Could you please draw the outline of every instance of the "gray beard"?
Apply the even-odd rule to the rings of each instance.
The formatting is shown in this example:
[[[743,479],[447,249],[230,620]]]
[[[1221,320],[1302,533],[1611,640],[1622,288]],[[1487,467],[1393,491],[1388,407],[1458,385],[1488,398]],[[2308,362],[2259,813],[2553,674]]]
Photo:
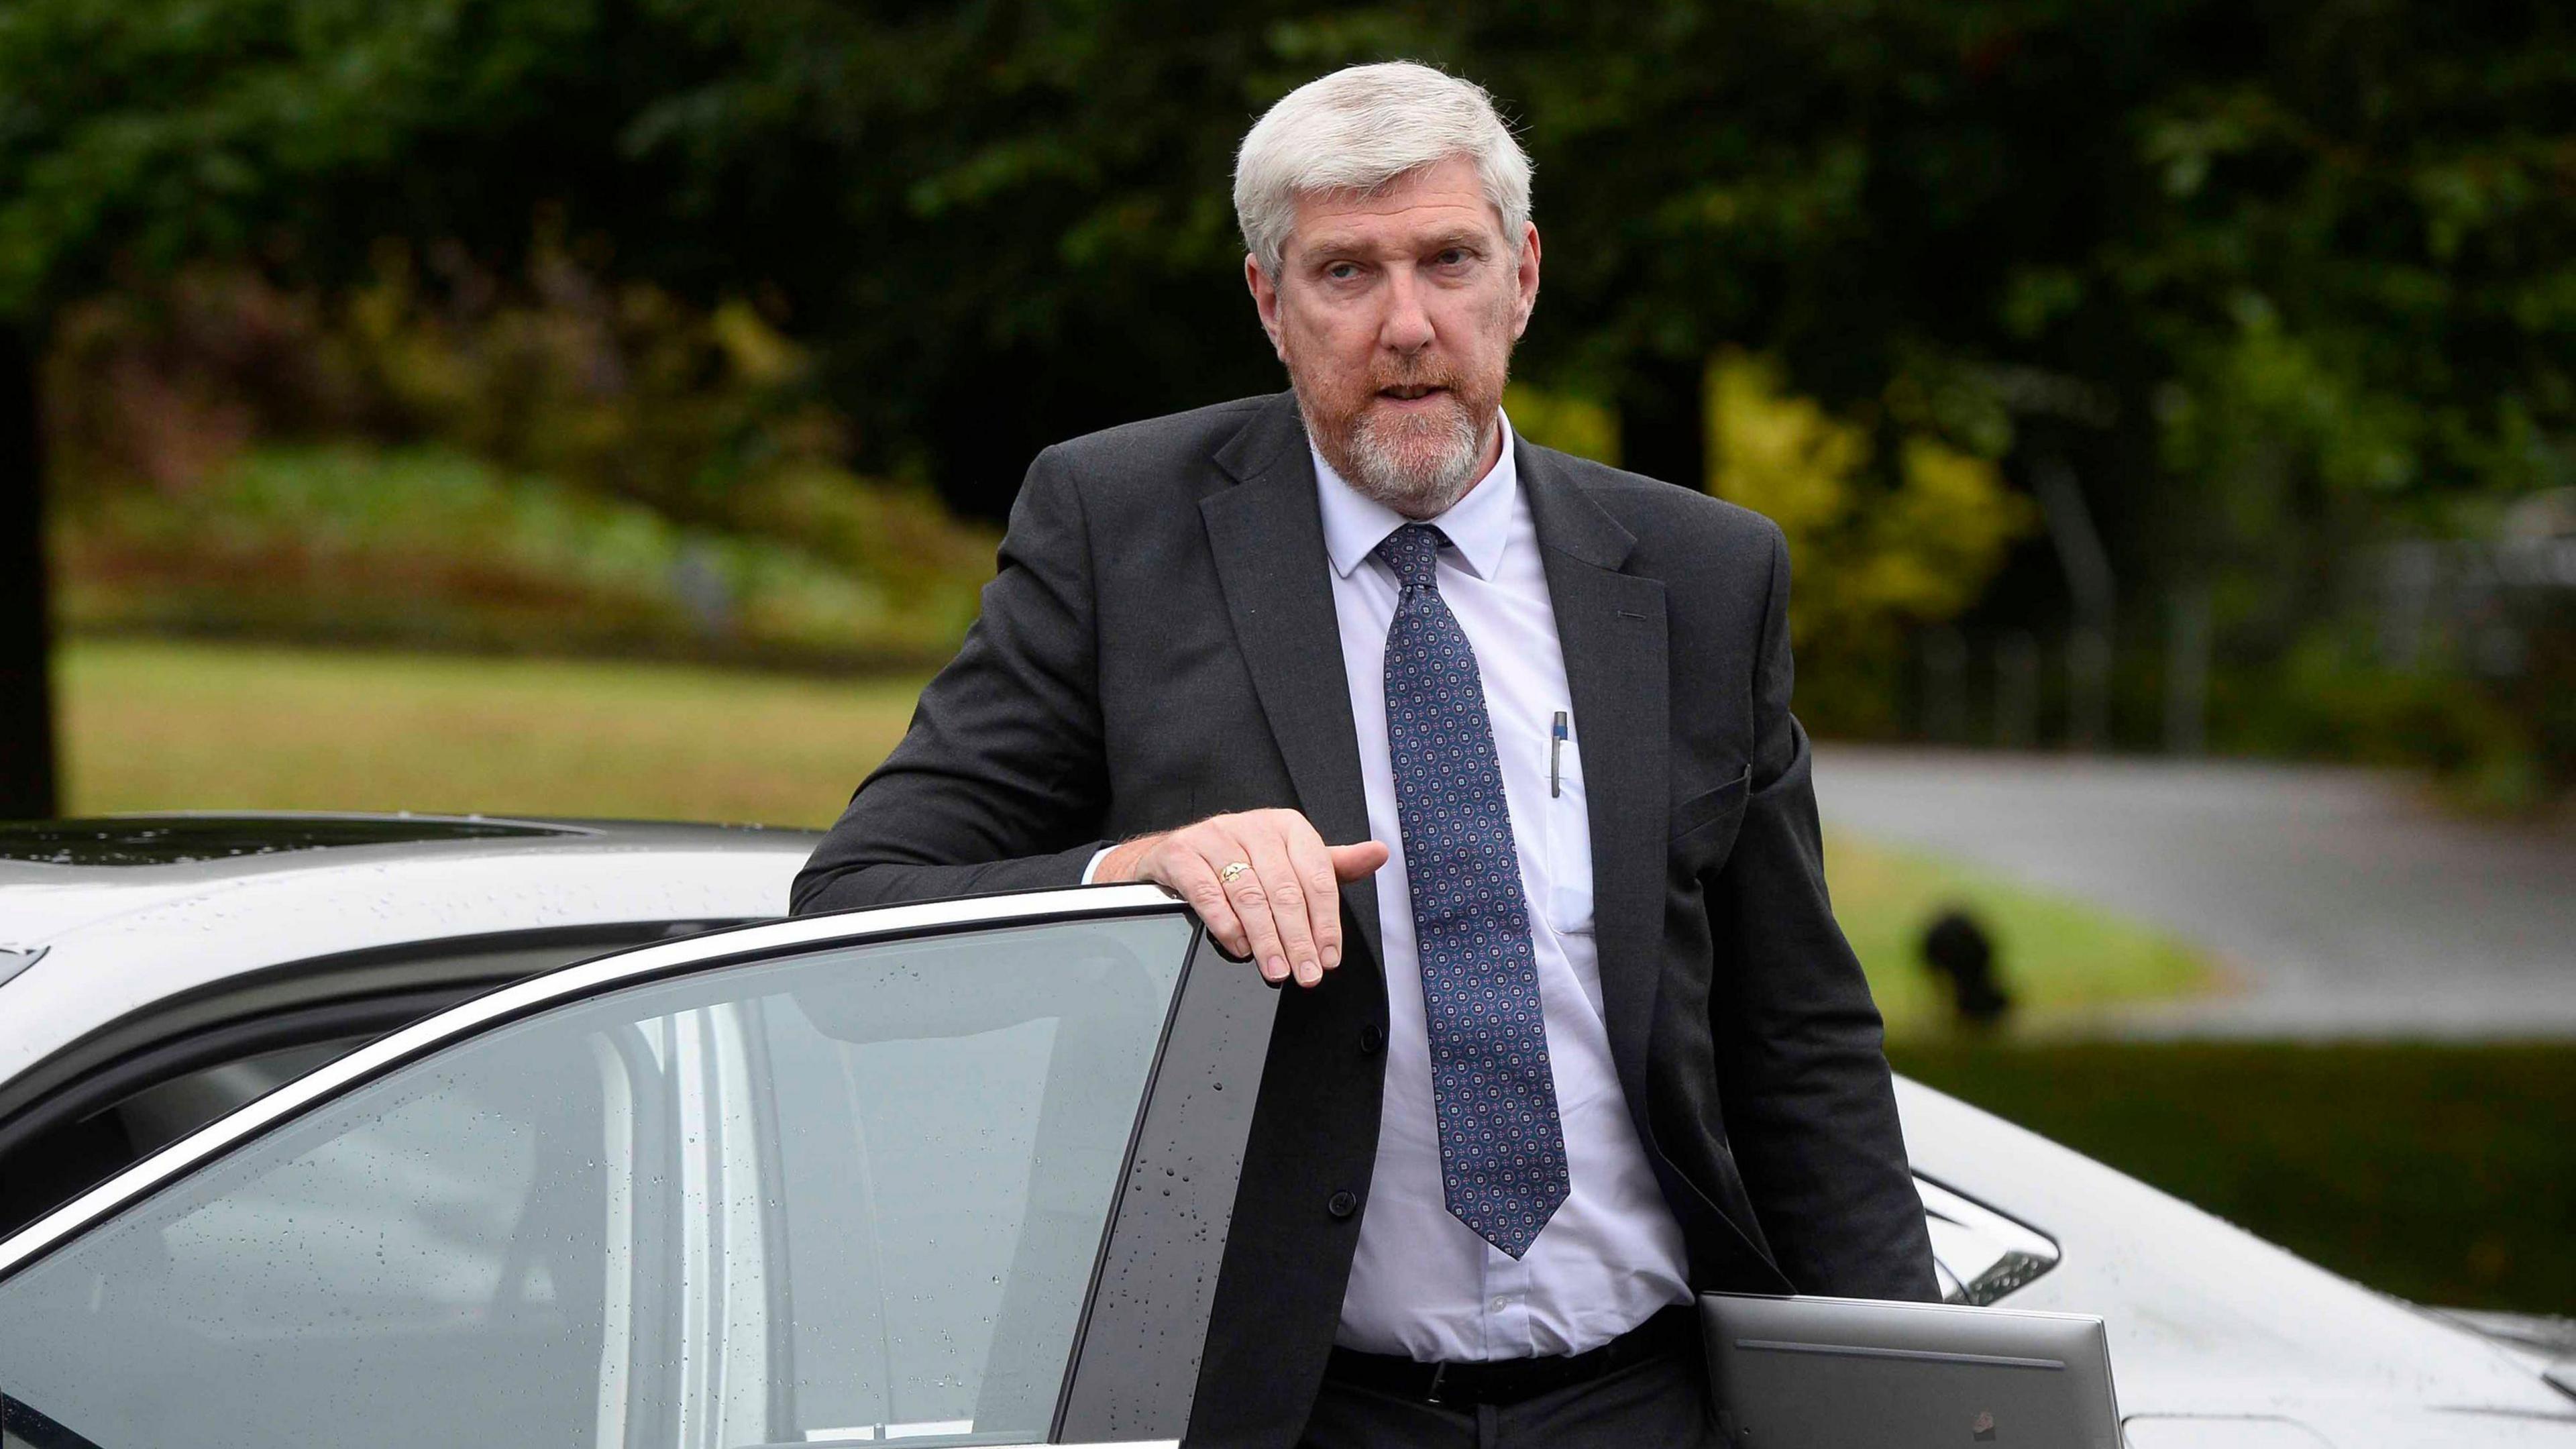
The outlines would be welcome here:
[[[1478,481],[1477,465],[1482,459],[1488,430],[1478,428],[1463,405],[1452,405],[1445,420],[1381,423],[1364,416],[1344,437],[1332,437],[1319,427],[1301,399],[1301,410],[1310,436],[1331,466],[1356,492],[1409,518],[1428,519],[1443,513]]]

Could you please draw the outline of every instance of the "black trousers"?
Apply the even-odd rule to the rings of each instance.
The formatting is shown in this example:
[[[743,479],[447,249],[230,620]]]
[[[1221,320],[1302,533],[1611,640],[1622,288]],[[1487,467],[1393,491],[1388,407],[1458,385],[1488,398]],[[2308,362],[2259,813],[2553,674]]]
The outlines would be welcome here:
[[[1658,1355],[1593,1380],[1503,1406],[1430,1404],[1326,1377],[1300,1449],[1373,1449],[1383,1445],[1408,1449],[1668,1449],[1721,1449],[1703,1360],[1693,1351]]]

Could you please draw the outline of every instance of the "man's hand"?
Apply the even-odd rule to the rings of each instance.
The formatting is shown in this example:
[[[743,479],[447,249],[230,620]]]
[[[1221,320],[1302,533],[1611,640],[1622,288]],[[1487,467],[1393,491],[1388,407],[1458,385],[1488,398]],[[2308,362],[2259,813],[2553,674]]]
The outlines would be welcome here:
[[[1329,847],[1301,813],[1283,808],[1212,817],[1180,829],[1125,841],[1102,859],[1094,882],[1154,880],[1189,901],[1226,952],[1256,960],[1265,979],[1276,985],[1293,976],[1303,986],[1314,986],[1343,959],[1338,882],[1362,879],[1388,862],[1388,847],[1374,840]],[[1249,867],[1224,880],[1225,867],[1238,861]]]

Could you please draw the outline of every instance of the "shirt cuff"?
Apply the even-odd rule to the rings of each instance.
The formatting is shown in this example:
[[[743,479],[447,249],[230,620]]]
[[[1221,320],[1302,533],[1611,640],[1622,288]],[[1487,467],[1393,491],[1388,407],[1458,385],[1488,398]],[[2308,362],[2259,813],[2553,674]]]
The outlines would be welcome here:
[[[1113,845],[1101,849],[1094,853],[1081,875],[1081,884],[1086,885],[1092,884],[1096,873],[1105,857],[1117,847]]]

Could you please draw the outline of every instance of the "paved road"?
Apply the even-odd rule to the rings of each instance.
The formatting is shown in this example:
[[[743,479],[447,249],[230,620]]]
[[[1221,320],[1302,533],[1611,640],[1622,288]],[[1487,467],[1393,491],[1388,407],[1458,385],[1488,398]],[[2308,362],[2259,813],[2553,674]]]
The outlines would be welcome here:
[[[1826,818],[1860,835],[1966,857],[2032,884],[2099,902],[2210,948],[2240,982],[2240,991],[2188,1005],[2144,1008],[2122,1020],[2140,1034],[2576,1038],[2576,830],[2483,825],[2434,813],[2403,779],[2357,770],[2227,763],[2115,760],[1827,746],[1818,751],[1818,796]]]

